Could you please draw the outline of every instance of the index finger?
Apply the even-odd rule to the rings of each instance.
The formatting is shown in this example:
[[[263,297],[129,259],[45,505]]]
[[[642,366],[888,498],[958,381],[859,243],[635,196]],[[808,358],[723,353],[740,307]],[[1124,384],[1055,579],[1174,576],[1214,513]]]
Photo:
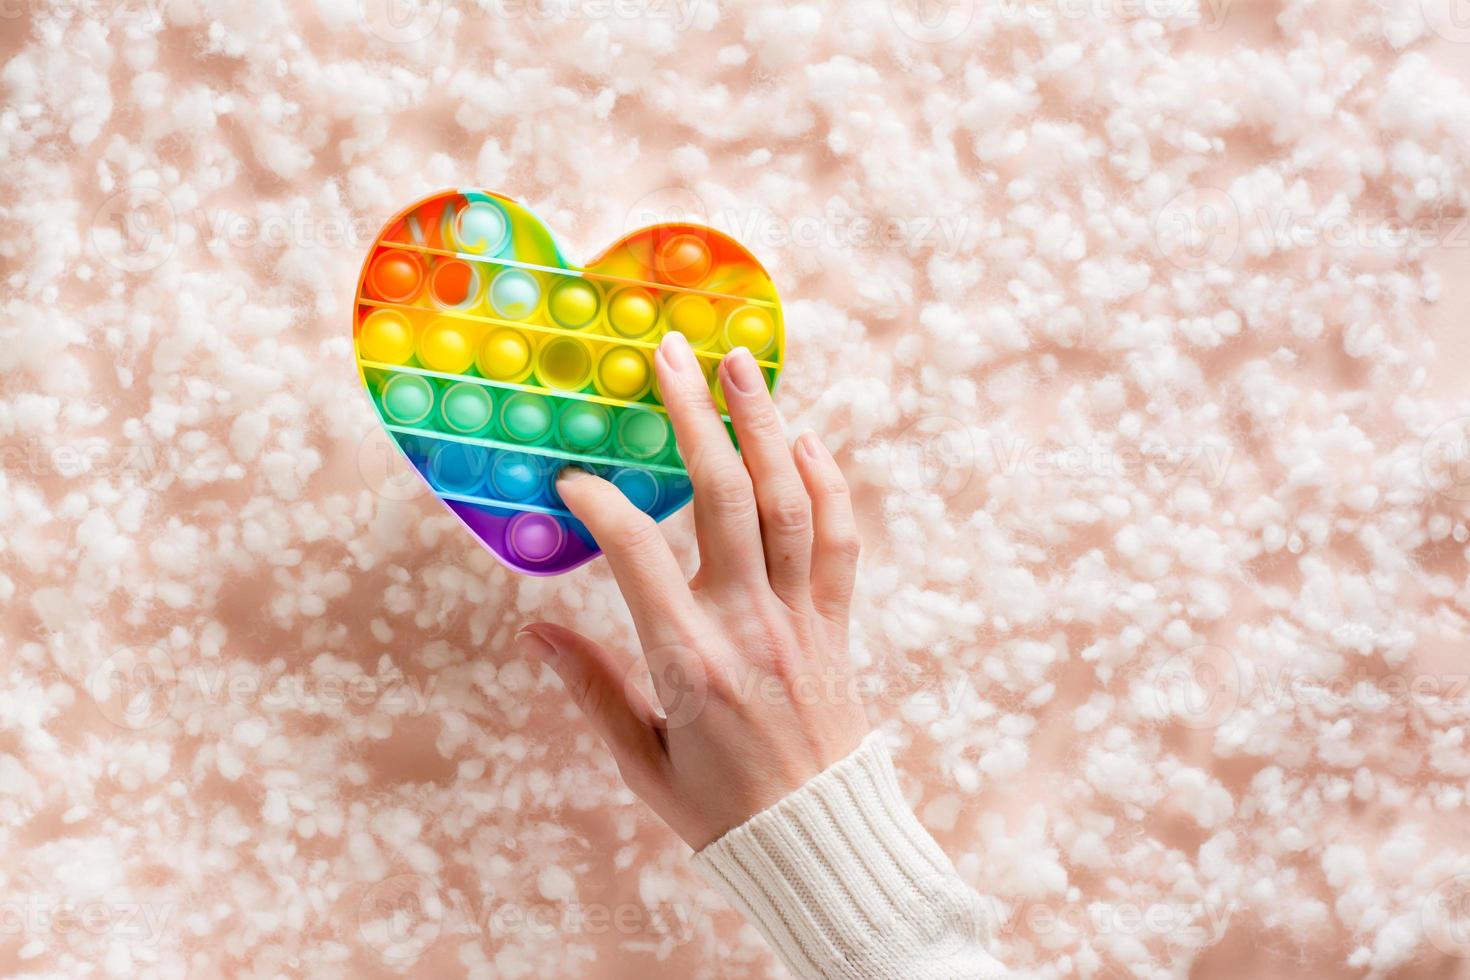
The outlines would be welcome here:
[[[677,628],[687,623],[695,605],[684,575],[653,519],[632,504],[616,486],[583,470],[567,467],[558,474],[556,490],[568,509],[586,526],[606,556],[645,649],[651,649],[681,640],[687,633]]]

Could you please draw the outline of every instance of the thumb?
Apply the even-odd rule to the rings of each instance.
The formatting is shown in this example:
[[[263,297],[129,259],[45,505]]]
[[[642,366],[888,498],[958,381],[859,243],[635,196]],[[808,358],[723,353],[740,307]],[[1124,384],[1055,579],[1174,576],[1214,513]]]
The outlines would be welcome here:
[[[517,653],[542,660],[556,672],[570,696],[613,754],[625,781],[637,792],[660,770],[664,754],[663,740],[656,728],[658,716],[641,691],[625,682],[629,669],[611,652],[592,639],[564,627],[549,623],[537,623],[524,626],[513,641]]]

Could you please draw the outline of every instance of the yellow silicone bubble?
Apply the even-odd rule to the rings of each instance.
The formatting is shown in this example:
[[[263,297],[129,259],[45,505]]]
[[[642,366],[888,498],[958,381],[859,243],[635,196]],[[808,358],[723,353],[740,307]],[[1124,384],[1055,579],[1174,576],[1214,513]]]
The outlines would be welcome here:
[[[600,295],[596,287],[585,281],[577,279],[568,279],[560,283],[552,290],[548,303],[550,314],[556,323],[567,328],[576,329],[586,326],[597,316],[600,306]]]
[[[544,386],[570,391],[582,390],[590,379],[592,371],[591,357],[584,343],[576,338],[560,337],[547,342],[541,349],[537,365],[537,375]]]
[[[475,360],[474,327],[472,323],[447,317],[441,317],[432,321],[425,330],[418,344],[418,357],[423,366],[431,370],[452,374],[460,374],[467,370]]]
[[[490,332],[481,345],[476,361],[478,369],[484,377],[495,380],[513,382],[522,380],[529,374],[532,361],[532,348],[530,340],[524,332],[511,328],[500,328]]]
[[[630,338],[643,336],[649,332],[657,321],[658,313],[658,302],[648,290],[631,286],[616,293],[609,302],[608,317],[610,325],[617,333]]]
[[[729,348],[746,347],[753,355],[760,357],[767,353],[774,343],[776,330],[774,320],[768,312],[758,307],[744,305],[731,312],[726,320],[724,334]]]
[[[617,346],[607,350],[600,359],[595,380],[598,391],[608,397],[631,401],[639,398],[647,392],[652,378],[651,366],[644,352],[629,346]]]
[[[405,364],[413,354],[414,341],[412,324],[404,314],[391,309],[378,309],[363,320],[358,337],[359,356],[365,360],[389,364]]]
[[[684,335],[693,346],[703,346],[714,336],[717,326],[717,315],[714,305],[707,299],[702,296],[687,294],[673,300],[668,307],[667,314],[670,328]]]

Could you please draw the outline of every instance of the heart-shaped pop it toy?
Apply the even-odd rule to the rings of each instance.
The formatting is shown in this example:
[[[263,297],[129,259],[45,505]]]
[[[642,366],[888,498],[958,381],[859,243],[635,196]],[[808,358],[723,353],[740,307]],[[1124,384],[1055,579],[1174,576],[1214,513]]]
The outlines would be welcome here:
[[[637,506],[660,521],[689,501],[691,491],[656,384],[652,355],[667,330],[686,335],[707,372],[716,404],[724,407],[715,369],[724,353],[740,345],[752,351],[773,389],[784,357],[784,333],[778,295],[764,270],[745,248],[716,230],[691,224],[664,224],[631,233],[585,267],[568,265],[547,229],[532,213],[508,198],[476,189],[436,193],[395,216],[378,236],[362,268],[355,307],[354,336],[360,374],[387,432],[435,493],[504,563],[521,572],[548,576],[575,568],[600,553],[589,532],[565,508],[554,490],[556,473],[571,462],[609,479]]]

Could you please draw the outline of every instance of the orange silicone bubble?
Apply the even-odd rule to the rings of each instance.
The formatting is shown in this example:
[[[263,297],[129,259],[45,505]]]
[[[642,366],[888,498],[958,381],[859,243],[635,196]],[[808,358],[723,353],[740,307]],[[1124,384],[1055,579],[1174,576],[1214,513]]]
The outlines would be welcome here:
[[[702,238],[689,233],[683,233],[668,238],[658,248],[655,254],[655,269],[664,280],[675,285],[697,287],[709,277],[713,260],[709,246]]]
[[[475,282],[475,271],[465,262],[455,260],[443,261],[435,267],[431,275],[430,284],[431,295],[440,306],[462,307],[470,297],[470,291]]]
[[[414,256],[406,252],[395,250],[388,250],[381,253],[372,263],[367,278],[367,285],[376,297],[385,301],[401,303],[411,299],[418,293],[423,277],[422,265]]]

